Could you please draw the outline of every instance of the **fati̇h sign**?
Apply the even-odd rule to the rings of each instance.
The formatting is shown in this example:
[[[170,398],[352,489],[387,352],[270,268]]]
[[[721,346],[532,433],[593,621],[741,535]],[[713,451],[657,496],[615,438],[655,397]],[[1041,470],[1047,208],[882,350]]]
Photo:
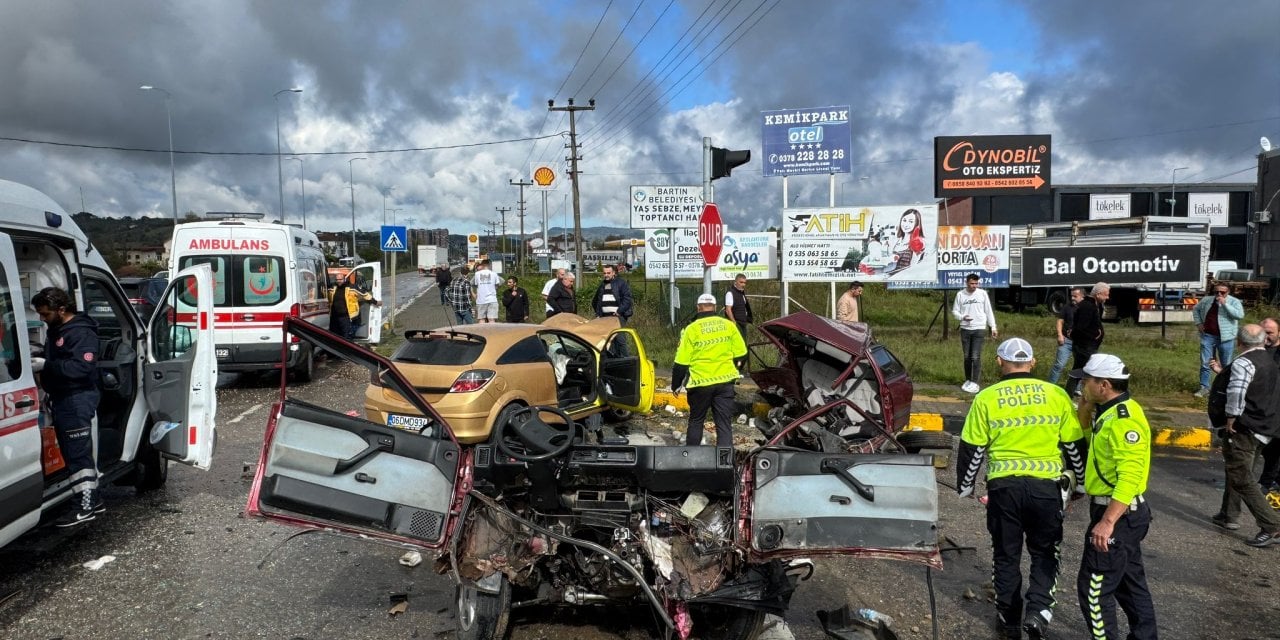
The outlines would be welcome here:
[[[994,195],[1025,195],[1049,193],[1051,161],[1051,135],[995,135],[993,136],[935,137],[935,197],[960,197]]]
[[[1114,285],[1123,284],[1197,283],[1202,280],[1201,245],[1175,245],[1154,246],[1023,247],[1022,252],[1022,286],[1080,286],[1103,282]]]

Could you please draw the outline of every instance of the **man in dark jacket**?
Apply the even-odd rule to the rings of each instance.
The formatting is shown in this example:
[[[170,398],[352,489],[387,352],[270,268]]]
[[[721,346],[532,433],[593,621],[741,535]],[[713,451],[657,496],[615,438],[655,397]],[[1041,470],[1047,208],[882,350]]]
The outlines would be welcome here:
[[[1241,502],[1248,508],[1261,529],[1247,544],[1257,547],[1265,547],[1280,542],[1280,514],[1271,508],[1259,487],[1252,471],[1255,458],[1260,449],[1280,434],[1277,423],[1277,397],[1280,393],[1280,374],[1271,355],[1264,349],[1265,333],[1259,324],[1249,324],[1240,329],[1237,338],[1240,350],[1230,365],[1230,380],[1227,385],[1225,415],[1226,438],[1223,448],[1227,486],[1224,495],[1222,512],[1213,517],[1214,524],[1230,529],[1238,517]]]
[[[98,475],[93,450],[92,424],[99,402],[97,363],[98,349],[97,323],[85,313],[77,313],[75,301],[64,290],[49,286],[33,296],[32,305],[48,327],[47,341],[44,350],[45,362],[41,371],[41,384],[50,399],[53,414],[52,419],[60,451],[69,472],[72,491],[80,494],[80,499],[69,512],[56,521],[57,527],[71,527],[91,521],[106,509],[98,493]]]
[[[441,301],[441,305],[447,305],[445,291],[452,279],[452,275],[448,265],[441,265],[435,269],[435,280],[440,293]]]
[[[603,278],[594,295],[592,304],[596,317],[618,317],[621,326],[625,326],[633,312],[633,303],[628,281],[617,277],[616,268],[612,265],[604,265],[603,270]]]
[[[1090,295],[1086,297],[1077,305],[1070,334],[1073,357],[1073,369],[1082,369],[1092,356],[1100,349],[1104,336],[1102,321],[1103,308],[1109,296],[1110,286],[1102,281],[1093,286]],[[1074,396],[1081,380],[1077,378],[1069,378],[1067,388],[1068,394]]]
[[[563,313],[577,314],[575,286],[576,278],[573,273],[565,273],[563,277],[553,286],[548,295],[547,303],[551,310],[547,312],[547,318]]]
[[[503,293],[501,299],[502,304],[506,311],[506,322],[513,323],[523,323],[528,321],[529,311],[529,301],[526,290],[518,286],[518,280],[516,276],[511,276],[506,279],[507,288]]]

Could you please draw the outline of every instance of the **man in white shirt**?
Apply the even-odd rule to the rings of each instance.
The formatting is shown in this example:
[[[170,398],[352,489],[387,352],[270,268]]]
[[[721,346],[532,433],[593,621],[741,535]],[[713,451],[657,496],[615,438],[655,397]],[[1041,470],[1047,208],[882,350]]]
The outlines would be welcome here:
[[[548,300],[550,292],[554,285],[562,279],[565,273],[565,269],[561,268],[553,270],[554,276],[545,283],[541,292],[541,296],[545,302]],[[548,302],[545,306],[545,311],[549,314],[554,310]]]
[[[473,275],[473,283],[475,287],[476,317],[479,322],[484,323],[497,322],[498,314],[498,298],[497,294],[498,276],[490,269],[491,265],[490,260],[486,259],[479,262],[479,267]]]
[[[972,273],[966,276],[966,289],[957,293],[951,313],[960,323],[961,344],[964,360],[964,370],[966,381],[960,388],[967,393],[976,393],[980,390],[982,349],[986,331],[989,326],[991,338],[999,337],[991,304],[986,292],[979,287],[980,278],[978,274]]]

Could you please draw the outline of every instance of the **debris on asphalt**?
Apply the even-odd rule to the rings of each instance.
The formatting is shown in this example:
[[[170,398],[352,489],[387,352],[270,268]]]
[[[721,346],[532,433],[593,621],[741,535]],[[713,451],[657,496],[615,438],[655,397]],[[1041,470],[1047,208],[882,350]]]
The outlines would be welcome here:
[[[112,555],[106,555],[97,559],[86,562],[82,564],[82,567],[92,571],[97,571],[107,564],[116,560],[116,557]]]
[[[816,612],[818,619],[827,635],[838,640],[898,640],[898,636],[890,627],[893,618],[870,609],[860,609],[855,612],[850,610],[847,604],[838,609]]]
[[[423,558],[420,552],[414,551],[408,551],[399,558],[399,564],[409,567],[416,567],[422,562]]]
[[[974,591],[970,588],[966,588],[963,594],[963,597],[968,600],[972,600],[976,599],[976,595]]]
[[[388,614],[393,617],[407,611],[408,603],[408,595],[404,593],[396,593],[390,595],[391,606],[388,611]]]

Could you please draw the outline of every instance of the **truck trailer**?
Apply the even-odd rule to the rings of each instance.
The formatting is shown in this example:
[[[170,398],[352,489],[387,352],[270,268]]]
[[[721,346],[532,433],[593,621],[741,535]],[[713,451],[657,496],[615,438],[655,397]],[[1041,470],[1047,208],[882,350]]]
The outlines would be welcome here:
[[[1081,286],[1087,290],[1098,281],[1111,284],[1111,297],[1103,313],[1106,319],[1133,318],[1138,322],[1190,322],[1192,310],[1203,287],[1210,250],[1209,225],[1207,219],[1147,216],[1122,219],[1028,224],[1010,227],[1010,287],[993,291],[996,301],[1022,310],[1044,304],[1055,315],[1068,303],[1070,287]]]
[[[431,269],[442,265],[446,266],[449,264],[448,257],[448,248],[445,246],[431,245],[417,245],[417,267],[420,274],[425,275],[429,274]]]

